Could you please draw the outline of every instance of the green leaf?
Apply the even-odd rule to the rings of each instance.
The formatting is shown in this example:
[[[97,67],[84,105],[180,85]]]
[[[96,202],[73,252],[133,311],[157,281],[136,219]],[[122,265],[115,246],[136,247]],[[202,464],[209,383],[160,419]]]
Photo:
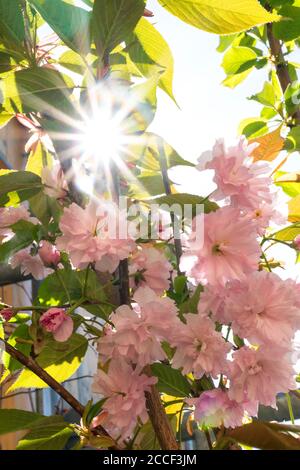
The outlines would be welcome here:
[[[4,43],[15,47],[19,45],[20,46],[24,40],[25,36],[25,31],[23,18],[19,2],[18,0],[0,0],[0,38]]]
[[[159,391],[175,397],[188,397],[191,391],[190,385],[187,379],[183,376],[179,370],[174,369],[170,366],[163,364],[156,363],[151,366],[151,370],[154,376],[158,378],[157,386]]]
[[[273,87],[271,83],[267,82],[265,82],[263,89],[261,92],[250,97],[251,100],[253,100],[257,101],[265,106],[269,107],[274,108],[276,103],[276,95]]]
[[[293,198],[299,195],[300,193],[300,180],[299,175],[295,174],[291,174],[284,172],[278,172],[276,173],[276,177],[275,184],[280,187],[281,187],[284,192],[289,196]],[[290,176],[294,177],[292,178],[294,179],[290,179]]]
[[[74,333],[67,342],[59,343],[54,340],[50,340],[43,349],[36,361],[47,373],[60,383],[66,380],[73,375],[80,365],[85,355],[88,345],[87,340],[82,336]],[[21,388],[44,388],[49,386],[45,382],[28,369],[24,369],[17,379],[8,390],[11,391]]]
[[[82,8],[75,6],[64,0],[28,0],[35,8],[48,24],[62,40],[64,43],[76,52],[80,51],[84,53],[88,51],[90,46],[89,33],[90,13]]]
[[[232,75],[239,74],[246,71],[254,66],[257,58],[257,54],[249,47],[233,46],[226,52],[223,58],[222,66],[224,70],[227,75]]]
[[[13,193],[17,193],[19,201],[23,201],[36,194],[41,191],[43,186],[40,177],[30,172],[18,171],[14,171],[0,176],[0,206],[4,206],[9,200],[9,195]]]
[[[88,278],[86,275],[86,270],[82,271],[75,271],[68,269],[61,269],[59,272],[60,278],[62,279],[71,299],[75,302],[84,297],[89,301],[101,304],[102,301],[106,302],[106,296],[95,272],[89,269]],[[37,299],[40,304],[52,306],[61,305],[68,303],[68,297],[60,282],[58,276],[54,273],[48,276],[41,284],[38,291]],[[111,313],[111,308],[105,305],[101,306],[97,305],[92,305],[83,307],[88,311],[99,317],[106,319],[109,313]]]
[[[200,298],[201,292],[203,292],[203,287],[200,285],[198,285],[195,290],[193,294],[190,298],[180,305],[180,312],[181,314],[190,313],[197,313],[198,306]]]
[[[161,137],[156,134],[147,131],[143,136],[142,142],[137,145],[131,145],[131,154],[134,155],[133,161],[135,162],[137,166],[152,172],[160,172],[160,154],[163,152],[167,162],[168,169],[177,166],[186,166],[195,167],[194,163],[183,159],[173,147]]]
[[[119,44],[132,32],[143,13],[145,6],[144,0],[111,0],[108,2],[105,0],[95,0],[93,7],[92,21],[91,25],[93,38],[95,42],[97,52],[101,59],[115,48]]]
[[[8,343],[16,349],[22,352],[25,356],[29,356],[31,349],[31,344],[26,344],[18,342],[17,339],[19,338],[27,340],[30,340],[31,338],[29,334],[28,325],[22,324],[15,329],[9,338]],[[2,357],[3,364],[6,370],[13,372],[23,367],[21,363],[11,356],[4,350]]]
[[[281,241],[293,241],[300,233],[300,227],[299,222],[298,224],[294,224],[279,231],[272,235],[272,238],[274,238]]]
[[[197,205],[202,205],[204,208],[204,212],[207,213],[215,211],[218,209],[218,205],[207,198],[204,198],[200,196],[183,193],[178,193],[176,194],[166,195],[146,201],[152,203],[156,203],[160,205],[164,204],[171,207],[174,204],[180,205],[183,209],[185,205],[189,205],[193,206],[193,212],[195,216],[195,210]]]
[[[284,94],[285,105],[287,113],[291,116],[298,110],[300,102],[300,84],[298,81],[295,81],[291,84],[289,84]]]
[[[139,199],[141,200],[149,198],[149,196],[156,196],[161,195],[165,193],[165,189],[163,181],[161,174],[153,172],[148,174],[136,177],[136,182],[130,185],[130,193],[135,199]]]
[[[224,52],[230,47],[237,36],[236,34],[231,34],[233,35],[220,36],[219,40],[219,44],[217,49],[216,49],[219,53],[223,53]]]
[[[148,77],[159,74],[160,75],[159,86],[174,100],[173,89],[173,82],[174,62],[172,53],[166,41],[153,25],[144,18],[141,18],[132,34],[126,39],[127,49],[131,60],[136,66],[143,76]]]
[[[270,22],[279,20],[280,18],[277,14],[268,12],[261,6],[257,0],[233,0],[225,2],[222,0],[158,0],[161,5],[171,13],[185,22],[202,30],[218,34],[229,34],[249,29],[254,26]]]
[[[285,6],[279,10],[279,13],[284,19],[273,26],[274,35],[279,39],[285,41],[290,41],[296,39],[300,36],[300,1],[296,0],[292,6]]]
[[[232,89],[234,88],[244,81],[248,76],[251,72],[252,69],[251,68],[241,73],[234,75],[230,75],[227,77],[222,81],[222,85],[226,86]]]
[[[288,152],[300,151],[300,126],[298,126],[291,129],[287,137],[286,136],[285,146],[285,150],[290,151]]]
[[[253,422],[227,432],[226,436],[234,439],[238,442],[247,446],[267,450],[300,450],[300,440],[288,433],[292,429],[288,426],[281,425],[277,426],[272,425],[278,423],[271,423],[259,421],[253,421]],[[300,431],[300,427],[293,426],[293,433],[297,427],[298,434]]]
[[[38,421],[31,431],[24,436],[19,442],[17,446],[17,450],[62,450],[65,446],[70,438],[74,433],[61,416],[50,416]]]
[[[255,138],[264,135],[268,133],[268,127],[266,121],[257,117],[258,118],[247,118],[242,121],[240,123],[238,131],[240,135],[244,135],[248,138]]]
[[[69,97],[73,86],[69,78],[66,82],[66,78],[61,73],[56,70],[42,67],[24,69],[9,74],[2,80],[1,85],[4,98],[3,105],[7,113],[15,114],[18,112],[28,113],[34,111],[47,113],[47,115],[55,115],[58,108],[62,111],[70,109]]]
[[[48,225],[51,219],[56,220],[59,218],[62,208],[59,204],[55,199],[50,197],[42,192],[41,192],[36,195],[31,197],[28,199],[31,211],[33,215],[39,219],[44,225]]]
[[[30,428],[33,424],[37,422],[43,418],[43,416],[37,413],[16,409],[0,409],[0,435],[12,432],[16,432],[21,430]]]
[[[15,234],[10,240],[4,243],[0,244],[0,262],[4,263],[8,261],[11,256],[22,249],[32,244],[33,241],[38,239],[38,235],[39,227],[35,225],[30,222],[23,220],[22,219],[11,227]]]

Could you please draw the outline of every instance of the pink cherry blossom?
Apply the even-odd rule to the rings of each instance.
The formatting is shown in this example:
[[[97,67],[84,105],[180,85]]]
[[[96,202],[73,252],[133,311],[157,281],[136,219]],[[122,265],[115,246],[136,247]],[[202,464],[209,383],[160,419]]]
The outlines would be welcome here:
[[[164,291],[168,289],[170,284],[170,272],[172,267],[162,251],[151,247],[141,247],[133,256],[129,268],[129,272],[132,277],[131,278],[131,287],[140,286],[147,286],[157,293],[157,295],[161,295]]]
[[[55,340],[59,342],[63,342],[67,341],[73,332],[73,321],[71,317],[67,315],[64,309],[60,308],[51,308],[45,312],[40,318],[40,325],[48,332],[52,333]]]
[[[13,233],[10,227],[21,220],[29,221],[34,224],[38,223],[38,220],[30,216],[28,209],[23,205],[15,207],[8,207],[0,208],[0,237],[5,237],[12,236]]]
[[[197,378],[201,378],[203,374],[210,374],[214,377],[226,370],[226,358],[231,348],[230,344],[225,342],[220,333],[216,332],[214,323],[209,319],[196,314],[185,314],[186,324],[182,323],[181,327],[176,330],[173,341],[171,341],[171,346],[177,348],[172,363],[174,368],[180,369],[181,367],[184,374],[193,373]]]
[[[217,141],[210,156],[206,151],[204,158],[206,160],[205,169],[211,169],[215,170],[215,175],[214,180],[218,188],[214,195],[214,199],[223,199],[229,196],[233,206],[241,208],[252,208],[256,209],[262,201],[272,204],[272,197],[270,191],[271,180],[269,176],[271,172],[269,164],[260,162],[254,162],[250,157],[253,149],[253,145],[249,146],[244,138],[241,138],[237,145],[226,149],[223,140]],[[202,170],[202,155],[199,160],[199,169]]]
[[[201,426],[216,427],[220,427],[223,425],[227,428],[233,428],[242,425],[244,416],[247,411],[250,416],[256,416],[257,414],[258,402],[249,403],[251,402],[238,403],[235,401],[230,399],[227,392],[220,389],[214,389],[212,390],[205,391],[197,398],[187,399],[186,402],[190,405],[195,407],[194,416]]]
[[[9,321],[15,314],[15,313],[12,308],[5,308],[1,310],[0,311],[0,315],[3,317],[4,321]]]
[[[105,201],[99,202],[91,201],[84,209],[74,203],[64,210],[60,223],[60,228],[62,232],[62,236],[57,239],[57,245],[58,249],[66,251],[69,255],[74,266],[81,269],[86,267],[90,263],[95,263],[96,269],[103,272],[107,271],[111,272],[115,271],[120,261],[128,257],[135,247],[135,243],[126,233],[124,237],[119,236],[119,226],[126,223],[123,219],[123,215],[119,213],[116,207],[108,206]],[[110,227],[115,224],[117,225],[115,230]]]
[[[296,284],[290,280],[288,282],[283,280],[274,273],[263,271],[252,273],[245,281],[236,284],[234,289],[231,289],[226,298],[225,303],[225,316],[232,324],[233,331],[241,337],[246,338],[254,344],[271,344],[284,346],[290,343],[295,333],[300,327],[300,312]]]
[[[257,238],[255,225],[252,221],[241,215],[239,210],[231,207],[224,207],[214,212],[204,215],[204,240],[199,241],[194,229],[197,227],[197,222],[194,218],[194,228],[192,232],[188,241],[188,247],[181,259],[181,271],[187,271],[188,275],[203,284],[209,283],[213,285],[225,285],[228,280],[236,279],[238,280],[245,279],[247,274],[257,270],[259,260],[261,251]]]
[[[44,189],[45,194],[56,199],[62,199],[66,197],[68,190],[68,186],[62,169],[59,162],[55,162],[52,167],[52,168],[48,166],[43,168],[41,174],[42,181],[45,186]]]
[[[42,241],[40,244],[40,249],[39,247],[38,253],[45,266],[54,267],[58,265],[60,261],[61,255],[60,257],[60,253],[56,248],[56,247],[47,241]]]
[[[26,276],[31,274],[37,280],[41,280],[45,278],[49,274],[54,271],[50,269],[45,267],[39,255],[31,255],[31,248],[29,247],[18,252],[10,258],[10,263],[13,269],[20,267],[22,274]]]
[[[225,301],[227,290],[228,289],[207,285],[204,290],[201,294],[200,299],[197,310],[199,315],[206,316],[210,316],[216,321],[223,324],[229,323],[225,317],[224,307],[225,309]]]
[[[289,355],[286,350],[276,347],[261,347],[257,350],[243,347],[233,353],[233,361],[230,365],[228,372],[228,376],[230,380],[229,398],[238,402],[243,402],[246,396],[249,401],[257,401],[263,405],[276,408],[276,395],[281,392],[284,393],[296,388],[296,383],[294,379],[294,371],[289,359]]]
[[[169,341],[176,329],[180,326],[180,322],[177,316],[177,309],[173,301],[167,297],[159,298],[150,288],[139,288],[136,293],[135,300],[141,303],[135,304],[133,309],[124,305],[120,307],[111,316],[110,321],[114,324],[114,329],[108,328],[105,331],[105,335],[99,340],[98,347],[100,358],[103,363],[112,358],[124,357],[132,362],[142,367],[156,361],[166,359],[166,355],[162,348],[161,343],[164,340]]]
[[[150,391],[150,387],[156,383],[157,379],[140,373],[139,369],[134,369],[124,360],[126,359],[119,359],[110,361],[108,372],[106,373],[102,370],[98,370],[94,380],[93,391],[100,394],[107,399],[103,406],[103,412],[106,413],[102,422],[104,427],[113,431],[116,438],[119,436],[123,439],[130,437],[137,423],[138,418],[144,424],[148,419],[148,414],[146,409],[145,396],[145,391]]]

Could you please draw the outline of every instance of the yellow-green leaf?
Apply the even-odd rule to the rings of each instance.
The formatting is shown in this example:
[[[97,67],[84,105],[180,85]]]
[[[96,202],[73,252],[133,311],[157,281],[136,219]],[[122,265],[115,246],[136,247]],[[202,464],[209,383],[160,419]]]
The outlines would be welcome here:
[[[219,34],[229,34],[246,30],[254,26],[280,20],[280,16],[274,13],[270,13],[263,8],[257,0],[232,0],[228,1],[220,0],[158,0],[160,4],[173,14],[185,22],[191,25],[208,32]]]
[[[47,373],[60,383],[71,377],[80,365],[87,349],[88,344],[86,339],[82,336],[74,333],[68,341],[69,342],[61,343],[50,341],[42,351],[37,360],[38,364],[45,369]],[[8,391],[12,391],[21,388],[44,388],[48,385],[32,372],[26,368],[21,373],[17,379],[9,389]]]
[[[288,220],[291,222],[299,222],[300,220],[300,195],[297,196],[289,201],[288,205],[289,213]]]
[[[41,176],[42,170],[45,166],[50,166],[51,168],[53,161],[52,156],[44,149],[43,145],[39,142],[35,151],[30,153],[25,170]]]
[[[159,82],[159,86],[173,99],[174,99],[172,88],[173,80],[174,62],[172,53],[166,41],[153,25],[144,18],[141,18],[132,35],[128,38],[127,45],[128,51],[130,58],[134,63],[140,72],[146,77],[151,77],[159,73],[161,74]]]

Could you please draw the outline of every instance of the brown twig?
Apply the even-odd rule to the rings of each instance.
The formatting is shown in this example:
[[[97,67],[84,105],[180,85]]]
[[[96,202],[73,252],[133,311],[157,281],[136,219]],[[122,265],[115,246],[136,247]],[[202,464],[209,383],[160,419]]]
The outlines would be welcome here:
[[[292,84],[292,80],[289,73],[288,66],[287,62],[285,60],[280,41],[275,36],[273,32],[273,24],[268,22],[267,27],[267,35],[270,48],[270,52],[274,59],[276,71],[283,93],[287,90],[288,86]],[[293,116],[298,123],[300,123],[300,109],[298,109]],[[270,6],[266,9],[271,10]]]
[[[159,443],[162,450],[178,450],[179,446],[177,442],[169,420],[162,405],[160,396],[155,386],[152,386],[150,392],[146,392],[146,404],[149,416],[151,422]]]
[[[160,395],[155,385],[151,387],[151,391],[145,393],[146,399],[146,405],[151,422],[159,443],[162,450],[178,450],[179,448],[178,444],[175,437],[172,427],[161,401]],[[150,376],[152,375],[150,366],[145,367],[145,373]]]

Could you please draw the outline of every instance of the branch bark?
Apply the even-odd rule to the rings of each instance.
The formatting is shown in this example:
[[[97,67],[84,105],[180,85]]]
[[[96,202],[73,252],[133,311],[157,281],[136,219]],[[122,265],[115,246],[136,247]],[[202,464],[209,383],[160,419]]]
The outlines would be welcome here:
[[[267,26],[267,35],[271,53],[274,58],[275,62],[276,72],[283,92],[283,94],[291,83],[292,85],[292,80],[290,76],[287,63],[284,57],[281,44],[279,40],[274,36],[273,29],[273,23],[268,23]],[[293,116],[297,123],[300,124],[300,109],[298,109]]]
[[[148,412],[152,425],[157,437],[159,443],[162,450],[179,450],[179,446],[177,442],[169,420],[162,405],[160,395],[154,384],[151,388],[151,392],[146,392],[146,404]]]

